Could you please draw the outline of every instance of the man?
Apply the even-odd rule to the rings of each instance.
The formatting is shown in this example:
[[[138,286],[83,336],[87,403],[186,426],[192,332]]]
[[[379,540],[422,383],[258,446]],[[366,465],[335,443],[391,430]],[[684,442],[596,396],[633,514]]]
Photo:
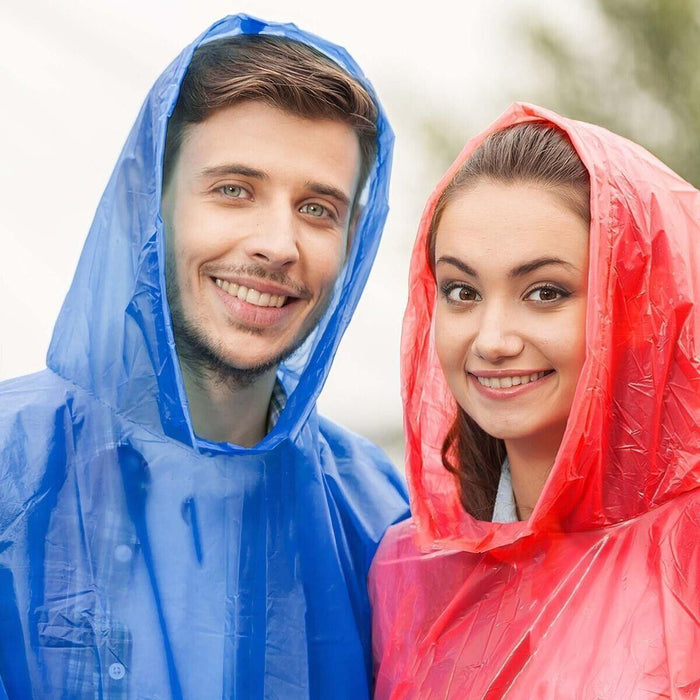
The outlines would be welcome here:
[[[407,514],[404,483],[375,446],[317,416],[314,406],[338,344],[367,277],[385,217],[392,135],[358,68],[343,50],[288,25],[273,25],[242,15],[219,21],[179,57],[154,86],[136,122],[102,200],[56,327],[45,372],[3,383],[0,396],[0,698],[368,698],[371,681],[366,573],[385,527]]]

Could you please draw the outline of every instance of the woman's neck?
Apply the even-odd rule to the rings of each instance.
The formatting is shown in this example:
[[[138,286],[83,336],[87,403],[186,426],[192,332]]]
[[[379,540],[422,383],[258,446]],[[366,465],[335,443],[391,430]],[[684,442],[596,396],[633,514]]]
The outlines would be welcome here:
[[[511,475],[514,496],[519,520],[527,520],[533,512],[554,463],[561,441],[562,433],[556,436],[547,436],[540,439],[526,439],[510,441],[506,441],[506,448]]]

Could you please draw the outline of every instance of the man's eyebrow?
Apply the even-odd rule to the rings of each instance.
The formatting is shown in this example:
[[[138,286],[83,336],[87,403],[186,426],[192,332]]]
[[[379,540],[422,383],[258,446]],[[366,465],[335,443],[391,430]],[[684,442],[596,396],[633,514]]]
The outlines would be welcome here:
[[[334,198],[341,204],[345,206],[350,206],[350,201],[349,196],[341,190],[335,187],[326,184],[315,182],[307,182],[306,187],[315,193],[324,196],[328,196]]]
[[[526,275],[543,267],[551,265],[562,265],[577,271],[576,266],[562,259],[555,257],[541,257],[517,266],[510,271],[507,275],[512,279]],[[459,269],[465,274],[478,278],[478,273],[471,267],[459,259],[452,256],[441,256],[436,262],[436,266],[441,263],[449,264]]]
[[[263,171],[240,164],[231,163],[203,168],[200,172],[200,177],[218,177],[230,175],[240,175],[254,178],[262,180],[267,179],[268,175]]]

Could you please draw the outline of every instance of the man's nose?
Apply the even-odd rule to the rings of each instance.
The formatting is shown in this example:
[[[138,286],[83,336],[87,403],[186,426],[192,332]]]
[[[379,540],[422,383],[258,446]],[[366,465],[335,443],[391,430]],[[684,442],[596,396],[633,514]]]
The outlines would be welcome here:
[[[293,208],[280,204],[268,207],[265,211],[260,211],[252,228],[245,240],[246,252],[250,258],[269,267],[278,268],[288,267],[299,260],[299,224]]]
[[[478,357],[494,364],[504,359],[515,357],[522,352],[524,346],[523,337],[516,321],[515,315],[502,304],[496,303],[490,304],[484,302],[480,310],[478,321],[478,327],[472,347],[473,351]]]

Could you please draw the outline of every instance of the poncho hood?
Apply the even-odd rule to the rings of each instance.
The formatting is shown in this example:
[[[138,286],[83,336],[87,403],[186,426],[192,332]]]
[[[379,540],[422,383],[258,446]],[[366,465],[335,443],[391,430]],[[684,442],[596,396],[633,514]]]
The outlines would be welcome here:
[[[252,450],[200,440],[194,435],[176,354],[164,280],[165,240],[160,210],[163,154],[168,120],[177,100],[181,83],[196,47],[213,39],[241,34],[265,34],[289,37],[319,49],[357,79],[374,95],[373,89],[351,56],[344,49],[288,24],[269,23],[243,14],[223,18],[203,33],[175,59],[153,86],[133,127],[99,205],[72,284],[55,327],[47,362],[50,369],[76,384],[136,423],[192,446],[225,453],[266,452],[287,438],[295,439],[314,406],[326,378],[336,350],[359,299],[375,257],[388,208],[387,201],[393,142],[392,131],[378,101],[379,115],[378,155],[366,187],[366,201],[348,257],[326,314],[303,346],[279,368],[279,376],[288,395],[287,407],[274,430]]]
[[[411,260],[408,304],[404,318],[401,364],[406,436],[406,469],[418,544],[474,552],[505,548],[525,538],[611,527],[633,519],[700,487],[700,193],[641,147],[602,128],[569,119],[530,104],[515,103],[485,131],[469,141],[438,184],[425,207]],[[457,409],[437,359],[433,338],[436,286],[426,258],[426,238],[437,199],[454,174],[487,135],[515,123],[544,120],[557,126],[567,134],[590,175],[591,193],[590,259],[586,329],[586,355],[563,441],[537,506],[527,522],[500,524],[478,521],[463,512],[455,478],[442,466],[440,450]]]

